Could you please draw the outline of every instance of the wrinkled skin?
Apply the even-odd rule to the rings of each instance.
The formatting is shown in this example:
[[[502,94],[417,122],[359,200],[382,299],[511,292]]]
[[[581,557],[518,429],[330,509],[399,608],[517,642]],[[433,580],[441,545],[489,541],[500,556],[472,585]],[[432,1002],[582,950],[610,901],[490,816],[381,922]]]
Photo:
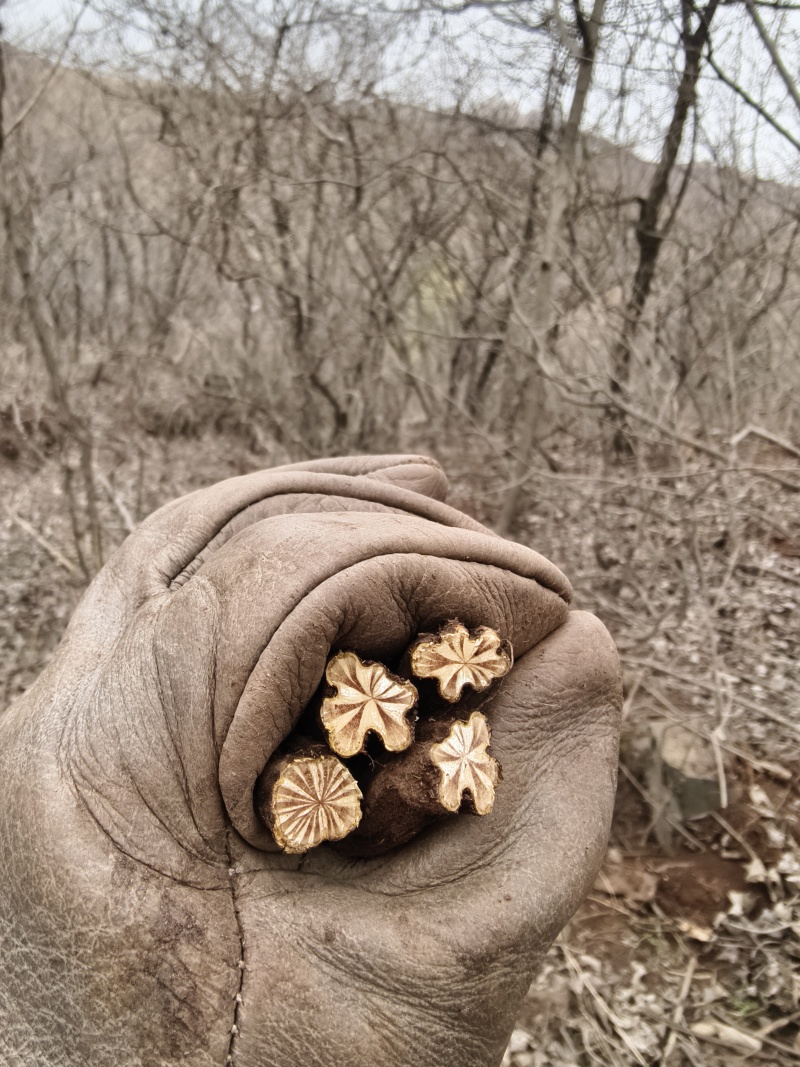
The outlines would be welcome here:
[[[446,487],[439,467],[422,457],[376,457],[311,463],[234,479],[174,502],[150,517],[126,542],[92,584],[48,670],[0,720],[0,1062],[9,1067],[172,1067],[177,1064],[249,1067],[423,1067],[485,1067],[499,1063],[519,1006],[540,957],[590,886],[605,846],[614,794],[620,685],[617,660],[608,633],[591,615],[568,612],[569,586],[557,569],[532,551],[498,538],[440,502]],[[452,617],[497,628],[513,642],[518,661],[489,709],[495,753],[505,769],[493,814],[440,824],[394,854],[371,861],[348,860],[323,847],[301,858],[279,855],[252,810],[253,783],[319,683],[330,648],[352,647],[375,659],[399,655],[414,635]]]

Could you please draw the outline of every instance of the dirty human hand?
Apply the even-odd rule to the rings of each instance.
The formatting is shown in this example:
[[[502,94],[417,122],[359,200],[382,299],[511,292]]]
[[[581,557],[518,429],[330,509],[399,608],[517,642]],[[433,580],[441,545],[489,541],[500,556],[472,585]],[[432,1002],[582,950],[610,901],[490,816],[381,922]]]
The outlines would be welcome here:
[[[568,612],[569,583],[537,553],[496,537],[443,503],[444,477],[432,461],[418,457],[376,457],[308,463],[233,479],[175,501],[144,521],[99,574],[77,610],[58,652],[38,681],[0,720],[0,1062],[9,1067],[223,1067],[294,1067],[299,1063],[329,1067],[487,1067],[498,1064],[537,961],[590,887],[605,846],[614,792],[620,684],[617,660],[607,632],[591,615]],[[451,619],[495,628],[513,643],[517,663],[486,711],[504,775],[491,816],[449,820],[381,859],[353,861],[323,846],[301,857],[280,854],[253,809],[253,783],[318,686],[331,649],[352,648],[381,662],[396,658],[416,635]]]

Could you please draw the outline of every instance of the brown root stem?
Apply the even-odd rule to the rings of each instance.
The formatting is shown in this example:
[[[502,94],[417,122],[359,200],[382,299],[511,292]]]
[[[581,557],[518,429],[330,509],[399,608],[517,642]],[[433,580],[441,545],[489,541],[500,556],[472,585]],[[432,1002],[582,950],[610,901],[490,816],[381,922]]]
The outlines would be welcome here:
[[[408,751],[380,766],[364,789],[363,817],[358,829],[337,847],[349,855],[370,856],[379,855],[407,842],[430,823],[460,811],[483,815],[492,811],[496,785],[501,775],[500,765],[488,752],[490,733],[487,719],[479,712],[473,712],[467,720],[439,717],[421,722],[418,727],[419,738]]]

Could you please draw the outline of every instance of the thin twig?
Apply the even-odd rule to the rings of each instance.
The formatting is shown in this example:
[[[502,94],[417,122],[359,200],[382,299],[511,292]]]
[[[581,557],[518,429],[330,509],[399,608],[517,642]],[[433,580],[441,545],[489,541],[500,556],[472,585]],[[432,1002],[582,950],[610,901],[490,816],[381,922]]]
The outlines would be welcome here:
[[[612,1027],[622,1041],[637,1064],[646,1067],[646,1062],[639,1051],[626,1034],[624,1025],[617,1015],[613,1012],[585,972],[581,970],[575,957],[566,944],[562,942],[560,946],[570,968],[574,975],[580,978],[581,984],[590,994],[601,1014]]]
[[[777,47],[766,28],[757,10],[756,4],[751,0],[744,0],[746,6],[751,19],[769,55],[773,65],[777,71],[795,105],[800,113],[800,92],[791,75],[783,62]]]
[[[787,129],[756,100],[722,70],[713,57],[710,48],[706,58],[711,68],[722,82],[730,88],[751,108],[793,146],[796,150],[800,151],[800,141]]]
[[[98,481],[117,511],[122,521],[126,532],[131,533],[135,530],[136,525],[126,506],[119,496],[115,491],[107,478],[102,472],[98,472],[97,477]]]
[[[663,818],[665,822],[695,848],[702,849],[700,842],[684,826],[661,811],[656,810],[658,806],[652,795],[636,778],[623,762],[619,762],[619,768],[625,778],[639,794],[651,810],[651,812],[659,818]]]
[[[713,693],[716,684],[697,677],[691,677],[656,663],[634,657],[622,656],[623,662],[634,667],[643,667],[650,668],[690,686],[695,686]],[[776,722],[800,736],[800,724],[795,723],[783,716],[736,694],[732,694],[732,702],[747,710]]]
[[[0,500],[0,504],[8,516],[17,526],[31,537],[46,553],[75,579],[82,581],[83,577],[77,568],[56,548],[45,539],[34,527],[19,516],[7,503]]]
[[[768,1036],[762,1036],[755,1032],[746,1029],[730,1021],[722,1012],[712,1011],[712,1016],[734,1031],[746,1037],[762,1041],[763,1043],[784,1053],[795,1059],[800,1060],[800,1050],[773,1039]]]
[[[643,680],[640,683],[643,690],[662,705],[672,716],[672,721],[679,724],[697,736],[711,743],[711,732],[702,728],[684,714],[658,689],[653,685]],[[761,760],[728,741],[718,741],[721,749],[749,764],[756,769],[784,781],[791,779],[791,772],[769,761]]]
[[[714,458],[728,466],[730,465],[730,457],[721,451],[694,438],[665,427],[661,422],[645,413],[633,408],[616,397],[606,394],[608,404],[618,408],[630,417],[642,422],[656,429],[663,434],[688,447]],[[783,488],[793,492],[800,492],[800,484],[789,481],[766,471],[760,471],[763,477],[778,484]]]
[[[740,834],[717,812],[712,812],[711,815],[719,824],[725,832],[743,848],[748,857],[752,861],[760,861],[760,859],[744,837]]]
[[[667,1025],[669,1032],[660,1063],[660,1067],[665,1067],[674,1049],[678,1034],[675,1027],[683,1022],[684,1006],[690,990],[693,978],[697,965],[697,958],[692,955],[685,973],[671,1020]]]
[[[800,449],[784,438],[782,438],[758,426],[748,425],[732,437],[730,442],[731,446],[735,447],[748,436],[757,436],[791,454],[800,459]]]
[[[11,123],[5,133],[5,140],[13,135],[26,119],[42,98],[60,70],[64,58],[82,17],[89,5],[89,0],[84,0],[72,23],[68,30],[64,43],[49,72],[37,91],[23,108],[21,112]]]
[[[776,578],[790,584],[800,586],[800,577],[777,570],[771,567],[750,563],[737,562],[736,567],[744,573],[750,574],[754,572]]]

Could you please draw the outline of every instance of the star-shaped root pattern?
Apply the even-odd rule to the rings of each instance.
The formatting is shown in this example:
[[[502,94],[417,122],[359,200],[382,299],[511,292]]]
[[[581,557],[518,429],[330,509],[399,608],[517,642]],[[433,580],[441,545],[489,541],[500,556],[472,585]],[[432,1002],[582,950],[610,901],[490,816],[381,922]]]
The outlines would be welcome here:
[[[373,732],[378,735],[387,751],[398,752],[407,749],[413,740],[413,724],[411,717],[417,701],[417,690],[413,684],[391,674],[382,664],[362,661],[354,652],[342,652],[331,658],[326,669],[326,680],[335,692],[323,700],[320,714],[330,748],[342,757],[351,757],[363,751],[367,734]]]
[[[346,767],[333,756],[295,758],[287,762],[273,788],[271,802],[273,835],[278,845],[287,853],[303,853],[325,841],[339,841],[351,832],[360,822],[362,794],[355,780]]]
[[[411,672],[419,678],[431,678],[436,680],[441,697],[452,704],[459,701],[466,685],[480,692],[508,673],[512,665],[510,648],[495,631],[488,627],[480,627],[471,632],[461,623],[454,622],[447,625],[436,636],[422,637],[410,652]]]
[[[468,791],[475,813],[479,815],[485,815],[492,811],[495,795],[495,787],[499,778],[499,764],[487,751],[490,740],[490,732],[486,718],[479,712],[474,712],[467,722],[456,721],[445,740],[430,747],[430,758],[440,771],[439,798],[442,807],[451,812],[458,812]]]

